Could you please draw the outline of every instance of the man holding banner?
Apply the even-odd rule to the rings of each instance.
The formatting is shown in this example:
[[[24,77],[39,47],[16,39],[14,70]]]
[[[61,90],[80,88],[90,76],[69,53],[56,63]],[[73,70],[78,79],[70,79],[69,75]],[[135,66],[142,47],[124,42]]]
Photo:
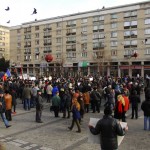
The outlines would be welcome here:
[[[95,129],[93,126],[89,125],[90,132],[94,135],[96,135],[100,134],[100,140],[101,150],[118,150],[118,143],[117,136],[120,135],[118,136],[123,136],[125,135],[125,131],[129,130],[128,129],[128,127],[122,128],[120,124],[116,119],[112,117],[112,110],[108,105],[104,110],[104,117],[98,121],[95,127]]]

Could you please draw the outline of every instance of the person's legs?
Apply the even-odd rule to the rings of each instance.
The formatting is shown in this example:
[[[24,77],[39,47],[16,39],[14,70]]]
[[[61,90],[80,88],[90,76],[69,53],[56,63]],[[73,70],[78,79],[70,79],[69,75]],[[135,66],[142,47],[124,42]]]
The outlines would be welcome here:
[[[135,116],[137,120],[138,118],[138,107],[139,106],[135,107]]]
[[[150,116],[148,117],[149,123],[149,132],[150,130]]]
[[[75,122],[77,126],[78,130],[77,132],[81,132],[81,129],[80,124],[78,119],[75,119]]]
[[[73,129],[75,120],[73,118],[71,126],[67,128],[69,128],[71,131]]]
[[[8,121],[5,116],[5,113],[1,113],[1,117],[6,127],[8,127],[9,126]]]
[[[132,107],[132,115],[131,119],[135,118],[134,117],[134,107]]]
[[[144,130],[147,130],[147,123],[148,117],[146,116],[144,116]]]

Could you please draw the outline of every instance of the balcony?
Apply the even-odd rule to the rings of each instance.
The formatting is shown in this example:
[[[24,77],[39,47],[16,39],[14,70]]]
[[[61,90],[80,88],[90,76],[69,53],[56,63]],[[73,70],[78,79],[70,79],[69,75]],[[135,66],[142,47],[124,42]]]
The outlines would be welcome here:
[[[44,28],[43,30],[45,31],[49,31],[53,29],[50,27],[48,28]]]
[[[76,35],[76,32],[68,32],[67,31],[66,36],[72,35]]]
[[[45,46],[53,44],[51,43],[44,43],[43,45]]]
[[[66,41],[67,45],[69,43],[76,43],[76,41]]]
[[[73,27],[77,25],[75,24],[69,24],[71,25],[66,25],[66,27]]]
[[[103,29],[93,29],[93,32],[103,32],[104,31],[104,27]]]
[[[45,35],[47,36],[43,36],[43,38],[51,38],[53,36],[51,35]]]
[[[24,45],[24,48],[31,47],[31,45]]]

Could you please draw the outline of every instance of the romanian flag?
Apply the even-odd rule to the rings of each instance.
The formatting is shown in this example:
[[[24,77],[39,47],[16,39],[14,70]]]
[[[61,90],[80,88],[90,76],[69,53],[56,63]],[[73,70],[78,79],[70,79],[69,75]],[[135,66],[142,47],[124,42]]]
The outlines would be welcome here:
[[[7,77],[11,77],[11,73],[10,73],[9,69],[7,69],[6,73],[5,73]]]

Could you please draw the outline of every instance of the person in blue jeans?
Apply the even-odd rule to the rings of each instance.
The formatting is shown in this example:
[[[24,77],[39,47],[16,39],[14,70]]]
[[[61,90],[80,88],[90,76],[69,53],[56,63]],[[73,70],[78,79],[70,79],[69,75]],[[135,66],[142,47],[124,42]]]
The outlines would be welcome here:
[[[0,91],[0,115],[7,129],[8,128],[12,126],[10,125],[9,124],[8,120],[7,120],[5,115],[6,107],[5,101],[4,98],[4,94],[1,88]]]
[[[23,90],[22,97],[24,100],[24,109],[26,110],[30,110],[30,106],[31,92],[31,86],[30,85],[26,85]]]
[[[145,96],[146,98],[145,102],[144,100],[141,106],[142,111],[143,109],[144,115],[144,130],[149,130],[150,132],[150,93],[149,93]],[[148,126],[149,124],[149,128]]]

